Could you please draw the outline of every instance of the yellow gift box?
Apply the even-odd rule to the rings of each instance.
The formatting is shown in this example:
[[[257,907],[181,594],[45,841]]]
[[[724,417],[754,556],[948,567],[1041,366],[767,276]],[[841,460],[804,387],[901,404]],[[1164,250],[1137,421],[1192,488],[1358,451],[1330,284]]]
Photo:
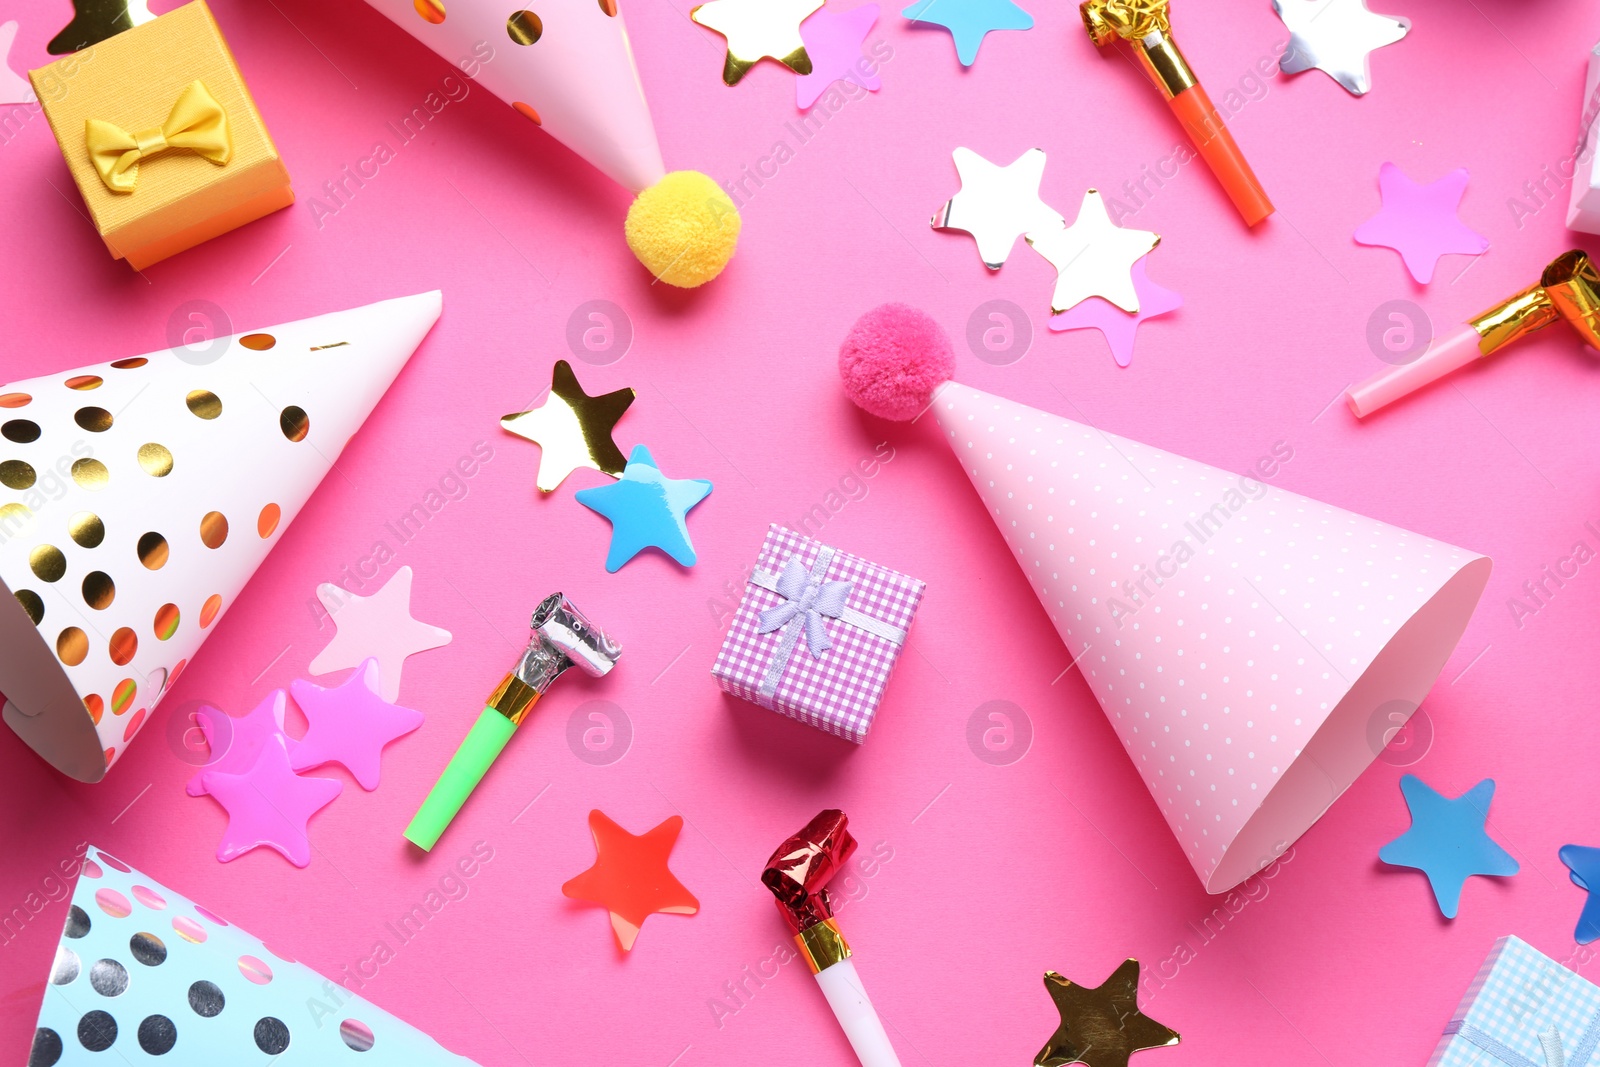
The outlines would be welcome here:
[[[114,256],[138,270],[293,203],[290,179],[217,24],[204,0],[197,0],[29,74],[30,79],[74,179],[100,233]]]

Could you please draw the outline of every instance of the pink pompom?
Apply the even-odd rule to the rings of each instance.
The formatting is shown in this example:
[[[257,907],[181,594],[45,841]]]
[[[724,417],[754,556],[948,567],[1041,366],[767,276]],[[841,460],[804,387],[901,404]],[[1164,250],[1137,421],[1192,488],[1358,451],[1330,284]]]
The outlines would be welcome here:
[[[904,304],[886,303],[860,316],[839,351],[839,369],[847,394],[859,406],[871,414],[894,421],[911,420],[930,404],[934,390],[954,375],[955,359],[951,343],[941,326],[922,311]]]

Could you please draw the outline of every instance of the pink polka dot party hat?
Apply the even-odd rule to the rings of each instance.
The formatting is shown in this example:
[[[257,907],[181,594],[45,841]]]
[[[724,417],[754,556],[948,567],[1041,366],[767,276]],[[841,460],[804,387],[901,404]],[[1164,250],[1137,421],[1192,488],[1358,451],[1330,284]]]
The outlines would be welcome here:
[[[1421,703],[1464,631],[1489,577],[1492,562],[1483,556],[1289,492],[1273,483],[1294,457],[1291,444],[1279,440],[1243,475],[1229,472],[956,383],[953,352],[938,325],[916,310],[889,304],[864,316],[839,352],[846,392],[872,415],[904,420],[930,410],[1208,892],[1224,893],[1283,854],[1355,780]]]

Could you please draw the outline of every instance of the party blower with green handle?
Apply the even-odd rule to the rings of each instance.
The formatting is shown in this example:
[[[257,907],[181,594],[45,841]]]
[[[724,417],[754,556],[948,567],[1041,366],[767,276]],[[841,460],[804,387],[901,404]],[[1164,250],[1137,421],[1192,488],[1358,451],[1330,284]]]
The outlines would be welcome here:
[[[621,645],[587,618],[559,591],[543,599],[532,614],[530,643],[513,670],[504,677],[403,835],[425,851],[433,847],[515,732],[556,678],[573,666],[594,677],[609,674],[621,653]]]

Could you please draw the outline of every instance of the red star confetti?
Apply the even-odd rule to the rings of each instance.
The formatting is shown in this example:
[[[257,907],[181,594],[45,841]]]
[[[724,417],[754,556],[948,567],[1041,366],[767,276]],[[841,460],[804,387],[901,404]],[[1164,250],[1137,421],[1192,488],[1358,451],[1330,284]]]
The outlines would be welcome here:
[[[592,867],[563,885],[562,892],[567,897],[599,904],[610,912],[612,927],[621,950],[630,951],[646,918],[657,913],[692,915],[699,911],[698,900],[675,878],[667,863],[683,825],[682,817],[674,815],[642,835],[633,835],[597,809],[588,818],[598,857]]]

